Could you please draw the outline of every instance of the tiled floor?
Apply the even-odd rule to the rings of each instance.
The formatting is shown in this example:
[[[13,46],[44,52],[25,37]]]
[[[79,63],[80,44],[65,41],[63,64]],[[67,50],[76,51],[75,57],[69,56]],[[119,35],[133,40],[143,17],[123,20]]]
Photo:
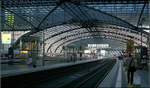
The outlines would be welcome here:
[[[148,71],[142,70],[137,70],[134,74],[134,83],[135,85],[139,85],[139,83],[142,88],[144,87],[145,88],[149,87],[148,86],[148,79],[149,81],[148,76]]]

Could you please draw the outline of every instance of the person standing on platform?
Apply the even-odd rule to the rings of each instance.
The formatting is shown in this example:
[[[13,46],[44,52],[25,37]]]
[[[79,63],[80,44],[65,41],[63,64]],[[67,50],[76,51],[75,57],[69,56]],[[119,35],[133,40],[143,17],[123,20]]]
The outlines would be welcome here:
[[[14,51],[12,47],[11,46],[8,50],[8,59],[10,60],[8,64],[13,64],[12,59],[13,61],[14,55]]]
[[[134,72],[136,71],[134,58],[130,56],[129,57],[128,69],[127,73],[128,81],[129,84],[130,82],[132,86],[133,83]]]
[[[12,60],[14,56],[14,52],[12,47],[11,46],[8,50],[8,55],[10,55],[10,57]]]
[[[72,54],[71,56],[71,59],[70,59],[72,63]]]
[[[27,62],[28,66],[32,66],[32,60],[31,53],[29,53],[29,57]]]

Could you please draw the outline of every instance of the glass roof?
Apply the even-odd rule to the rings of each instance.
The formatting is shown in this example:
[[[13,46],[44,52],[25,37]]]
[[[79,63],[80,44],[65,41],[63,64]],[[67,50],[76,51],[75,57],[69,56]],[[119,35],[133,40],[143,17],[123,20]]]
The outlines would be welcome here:
[[[106,0],[105,2],[103,1],[84,0],[77,3],[78,0],[72,0],[72,2],[64,2],[61,0],[32,0],[28,1],[18,0],[13,1],[11,0],[3,0],[2,3],[2,25],[1,29],[4,30],[12,30],[13,27],[15,31],[16,30],[39,30],[58,25],[65,23],[77,22],[81,23],[82,20],[82,22],[89,21],[95,22],[97,21],[112,24],[132,28],[134,27],[132,25],[136,26],[140,14],[143,6],[144,4],[144,0],[137,2],[119,2],[121,1],[115,2],[109,2]],[[149,5],[147,3],[144,9],[143,18],[145,18],[145,25],[147,25],[149,20],[146,19],[148,16]],[[108,15],[109,14],[113,15],[112,16]],[[126,21],[119,20],[122,19]],[[91,7],[93,8],[95,9],[91,9]],[[109,13],[108,14],[104,14],[107,13]],[[117,17],[112,17],[115,16]]]
[[[3,0],[2,2],[1,15],[1,20],[2,26],[1,24],[0,30],[5,31],[13,31],[11,30],[18,31],[31,31],[24,35],[25,36],[30,35],[40,37],[42,40],[42,32],[44,29],[45,36],[44,40],[46,43],[46,50],[47,52],[52,51],[56,51],[61,48],[65,45],[77,40],[81,40],[83,38],[95,37],[98,36],[103,38],[120,39],[120,37],[124,41],[128,40],[132,37],[134,41],[135,41],[137,45],[140,44],[140,32],[139,25],[141,29],[141,27],[148,26],[149,24],[149,19],[147,19],[149,14],[149,9],[148,0],[126,1],[119,0],[114,2],[114,1],[105,0],[101,1],[95,0],[66,0],[68,1],[62,0],[14,0],[16,1],[10,0]],[[143,44],[147,45],[146,44],[147,38],[147,33],[143,31]]]
[[[144,4],[102,4],[98,5],[89,5],[87,6],[92,7],[94,8],[105,12],[113,15],[127,21],[127,22],[131,23],[131,24],[136,26],[138,22],[138,19],[141,13],[142,7],[143,9]],[[148,21],[150,20],[146,20],[147,17],[148,19],[149,11],[149,6],[150,5],[146,4],[143,15],[142,14],[143,18],[145,18],[145,25],[148,25]]]

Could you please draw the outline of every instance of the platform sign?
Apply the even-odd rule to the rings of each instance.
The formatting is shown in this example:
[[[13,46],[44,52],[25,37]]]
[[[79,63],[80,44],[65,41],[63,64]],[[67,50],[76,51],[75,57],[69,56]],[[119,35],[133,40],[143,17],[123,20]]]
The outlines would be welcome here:
[[[132,40],[127,40],[127,49],[128,55],[129,53],[132,57],[134,50],[134,41]]]
[[[11,44],[11,34],[8,34],[2,33],[1,36],[2,40],[1,38],[2,41],[2,44]]]

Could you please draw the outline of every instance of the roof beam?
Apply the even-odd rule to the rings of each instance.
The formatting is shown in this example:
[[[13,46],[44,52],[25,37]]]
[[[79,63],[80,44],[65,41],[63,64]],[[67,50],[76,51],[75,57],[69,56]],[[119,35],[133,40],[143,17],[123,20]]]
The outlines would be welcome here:
[[[68,42],[75,40],[80,39],[80,40],[85,37],[94,37],[95,36],[100,37],[100,35],[88,36],[87,34],[86,36],[82,36],[72,39],[66,41],[60,44],[56,47],[55,52],[57,52],[58,48],[63,45],[67,43]],[[116,37],[112,37],[111,35],[111,39],[115,38]],[[122,40],[119,41],[124,42]],[[119,39],[119,38],[118,37],[118,39]],[[127,38],[127,40],[128,40],[128,39]]]
[[[31,7],[42,6],[56,6],[57,4],[57,0],[34,0],[30,1],[24,0],[13,0],[15,1],[9,0],[3,0],[2,2],[2,6],[3,4],[4,6],[9,8],[12,7],[29,7],[33,6]],[[116,1],[112,0],[95,0],[97,1],[93,0],[79,0],[81,4],[89,5],[93,5],[106,4],[142,4],[146,1],[149,1],[147,0],[114,0]]]
[[[9,12],[14,14],[20,18],[21,19],[25,21],[31,25],[34,29],[37,29],[33,24],[25,19],[21,16],[14,12],[8,9],[3,6],[2,5],[2,9],[9,11]]]
[[[78,28],[74,28],[69,30],[62,31],[53,35],[52,35],[44,40],[45,41],[54,37],[62,34],[65,33],[76,30],[79,30],[83,28],[84,27],[76,27]],[[145,33],[144,31],[143,33]],[[119,29],[118,28],[118,30],[119,30]]]
[[[121,37],[112,35],[107,36],[107,35],[104,36],[111,37],[112,37],[116,38],[121,39]],[[57,51],[57,50],[63,43],[64,45],[66,41],[58,45],[55,51]],[[97,36],[103,36],[105,35],[99,35],[96,34],[92,36],[98,35]],[[73,39],[79,38],[84,36],[78,36],[80,37],[76,37]],[[123,40],[129,40],[127,39],[123,37],[122,36]],[[89,37],[91,36],[87,35],[85,35]],[[137,44],[139,43],[134,42]],[[72,40],[71,38],[70,40]],[[49,51],[48,49],[47,51]],[[84,33],[83,32],[83,34],[84,34]],[[68,40],[67,39],[67,41],[68,41]]]
[[[90,32],[82,32],[80,33],[74,34],[67,36],[64,37],[59,39],[51,44],[50,45],[47,50],[47,53],[51,47],[56,43],[69,37],[76,36],[81,34],[85,34]],[[109,35],[109,33],[119,35],[119,33],[113,32],[107,31],[109,32],[103,31],[91,31],[92,33],[103,33],[101,32],[106,33],[108,33]],[[121,35],[121,36],[131,38],[132,36]],[[93,34],[93,35],[94,35],[95,34]],[[110,36],[111,36],[112,35],[110,35]],[[137,41],[138,41],[138,40],[137,39]]]
[[[59,4],[50,11],[49,12],[43,19],[39,24],[37,27],[38,28],[40,28],[41,24],[46,20],[48,16],[58,8],[61,4],[62,3]]]
[[[139,18],[138,17],[137,28],[138,28],[140,24],[141,20],[141,18],[143,14],[146,4],[146,2],[145,2],[142,8]]]

